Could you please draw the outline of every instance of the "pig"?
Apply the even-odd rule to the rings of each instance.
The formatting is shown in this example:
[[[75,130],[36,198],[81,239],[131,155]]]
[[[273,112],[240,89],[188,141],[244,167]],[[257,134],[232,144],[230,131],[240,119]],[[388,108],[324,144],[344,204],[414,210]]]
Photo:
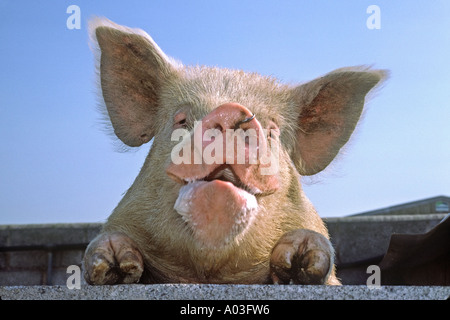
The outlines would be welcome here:
[[[249,284],[316,284],[339,285],[334,263],[334,252],[326,226],[302,190],[301,177],[316,174],[328,166],[349,139],[359,120],[366,100],[386,77],[387,71],[361,66],[338,69],[311,81],[295,85],[282,83],[275,78],[239,70],[202,66],[186,66],[165,54],[145,31],[119,25],[105,18],[93,18],[89,25],[91,45],[96,56],[101,98],[115,134],[126,146],[137,147],[153,140],[149,153],[136,179],[107,220],[98,236],[89,243],[83,258],[84,277],[89,284],[170,283]]]

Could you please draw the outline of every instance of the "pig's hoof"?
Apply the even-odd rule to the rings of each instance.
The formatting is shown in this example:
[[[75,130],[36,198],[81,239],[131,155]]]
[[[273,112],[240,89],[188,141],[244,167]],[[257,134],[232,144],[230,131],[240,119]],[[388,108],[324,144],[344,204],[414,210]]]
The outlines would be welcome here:
[[[271,279],[276,284],[325,284],[331,272],[334,263],[333,254],[333,249],[329,240],[319,233],[310,230],[302,229],[298,229],[284,234],[273,248],[270,261]]]
[[[121,233],[105,233],[98,236],[89,244],[86,250],[84,258],[84,274],[86,281],[90,284],[99,285],[106,284],[135,283],[139,281],[144,270],[144,266],[142,256],[134,242],[127,236]]]

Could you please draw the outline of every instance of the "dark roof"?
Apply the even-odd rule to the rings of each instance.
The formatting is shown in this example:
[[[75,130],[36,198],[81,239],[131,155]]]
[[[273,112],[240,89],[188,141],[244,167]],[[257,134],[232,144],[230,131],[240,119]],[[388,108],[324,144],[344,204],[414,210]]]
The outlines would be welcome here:
[[[442,214],[450,212],[450,197],[446,196],[437,196],[435,197],[429,198],[388,207],[371,211],[361,213],[351,215],[353,216],[368,215],[395,215],[418,214],[429,214],[442,213]]]

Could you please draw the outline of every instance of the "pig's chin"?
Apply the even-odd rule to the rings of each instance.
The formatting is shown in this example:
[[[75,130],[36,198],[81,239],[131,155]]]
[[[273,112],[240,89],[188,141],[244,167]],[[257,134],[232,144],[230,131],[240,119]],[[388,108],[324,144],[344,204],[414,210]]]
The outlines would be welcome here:
[[[191,182],[181,187],[178,197],[175,203],[174,208],[181,216],[191,229],[196,242],[202,247],[208,247],[215,248],[229,245],[235,241],[239,241],[249,228],[257,212],[257,201],[254,195],[228,181],[220,180],[214,180],[208,181],[201,180]]]

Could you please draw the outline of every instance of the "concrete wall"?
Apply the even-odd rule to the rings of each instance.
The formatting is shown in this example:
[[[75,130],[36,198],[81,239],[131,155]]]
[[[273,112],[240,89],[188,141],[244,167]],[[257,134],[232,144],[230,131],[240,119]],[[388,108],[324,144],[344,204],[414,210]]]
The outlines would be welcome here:
[[[365,286],[310,286],[288,285],[225,285],[171,284],[139,285],[96,286],[83,285],[80,289],[69,289],[65,286],[48,286],[0,287],[0,299],[5,300],[155,300],[179,300],[178,303],[153,302],[144,302],[149,313],[148,317],[161,311],[165,318],[179,318],[180,308],[188,304],[198,306],[206,306],[205,300],[253,300],[249,304],[257,305],[266,304],[270,315],[282,315],[290,316],[296,312],[303,312],[306,304],[300,304],[296,301],[291,301],[295,304],[286,304],[286,300],[446,300],[450,298],[450,287],[440,286],[382,286],[376,289]],[[330,315],[337,310],[334,304],[330,310],[324,305],[313,304],[311,312],[319,310],[324,315],[323,307]],[[364,316],[364,311],[357,310],[357,314],[347,305],[344,313]],[[117,313],[122,308],[105,308],[100,308],[103,318],[107,310]],[[218,302],[214,302],[211,304],[222,311],[215,314],[224,314],[224,305]],[[383,316],[392,315],[392,308],[382,308]],[[17,304],[11,304],[11,310],[17,314]],[[438,305],[432,304],[433,313],[440,313],[435,309]],[[281,304],[276,304],[271,300],[283,300]],[[379,310],[367,309],[370,314]],[[405,311],[403,307],[401,314],[405,319]],[[424,305],[420,304],[421,310],[418,312],[423,312]],[[84,313],[92,315],[92,309],[87,313],[83,309]],[[69,304],[73,311],[75,304]],[[0,303],[2,307],[8,303]],[[412,306],[408,305],[408,310]]]
[[[102,224],[45,224],[41,225],[6,225],[0,226],[0,285],[6,286],[15,285],[38,285],[65,284],[68,276],[66,270],[69,265],[81,265],[82,256],[86,245],[100,230]]]
[[[0,286],[28,285],[65,285],[68,277],[66,270],[69,265],[80,265],[85,246],[100,230],[102,224],[55,224],[53,225],[10,225],[0,226]],[[384,216],[369,217],[365,216],[355,217],[333,218],[325,219],[336,251],[336,261],[338,265],[338,275],[342,280],[343,284],[365,284],[368,276],[366,273],[367,263],[359,265],[353,262],[383,255],[387,250],[391,233],[425,233],[442,220],[446,214],[440,215]],[[377,264],[371,262],[367,264]]]

